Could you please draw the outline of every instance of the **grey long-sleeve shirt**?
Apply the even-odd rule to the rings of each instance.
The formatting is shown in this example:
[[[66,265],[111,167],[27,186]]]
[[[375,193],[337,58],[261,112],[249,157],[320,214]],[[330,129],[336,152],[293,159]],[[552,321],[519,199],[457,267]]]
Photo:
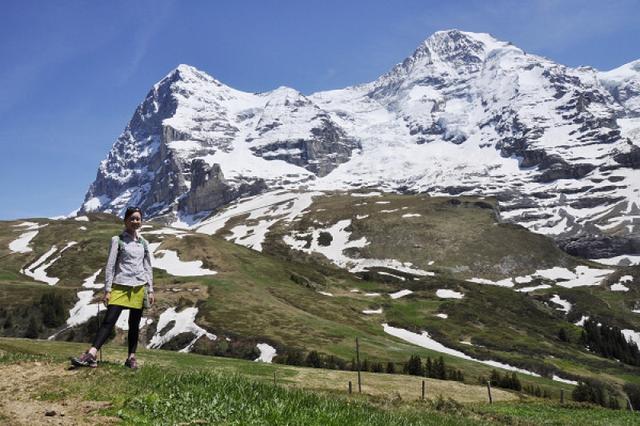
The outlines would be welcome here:
[[[126,286],[134,287],[146,284],[149,284],[149,292],[153,292],[153,277],[151,261],[151,253],[145,249],[146,240],[143,244],[142,236],[135,240],[128,232],[124,231],[120,236],[113,236],[105,269],[105,292],[110,292],[113,283]],[[121,237],[123,244],[122,249],[119,249],[119,241]]]

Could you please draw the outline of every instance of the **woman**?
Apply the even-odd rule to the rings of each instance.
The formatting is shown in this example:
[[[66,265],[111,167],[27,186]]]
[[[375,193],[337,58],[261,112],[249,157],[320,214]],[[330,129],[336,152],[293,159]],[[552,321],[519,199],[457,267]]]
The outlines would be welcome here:
[[[149,305],[155,302],[152,273],[151,258],[147,242],[139,235],[142,219],[141,209],[129,207],[126,211],[124,219],[125,229],[120,235],[112,238],[109,254],[105,271],[105,283],[103,301],[108,308],[103,322],[97,333],[90,349],[80,356],[71,359],[72,365],[76,366],[97,367],[96,354],[107,339],[117,321],[119,316],[123,309],[129,309],[128,334],[128,356],[124,366],[134,369],[138,367],[135,354],[139,335],[139,325],[141,319],[146,287]]]

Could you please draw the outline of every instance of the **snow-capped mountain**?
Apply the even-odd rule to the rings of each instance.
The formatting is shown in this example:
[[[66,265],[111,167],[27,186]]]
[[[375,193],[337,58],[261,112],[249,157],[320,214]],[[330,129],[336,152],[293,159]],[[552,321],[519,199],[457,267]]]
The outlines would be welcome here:
[[[435,33],[421,44],[412,55],[373,82],[343,89],[305,95],[284,86],[268,93],[254,94],[235,90],[193,67],[181,65],[155,84],[99,168],[97,177],[86,195],[82,210],[118,213],[127,205],[138,204],[152,217],[164,216],[167,220],[195,221],[237,198],[275,189],[333,190],[372,187],[392,191],[451,194],[497,195],[503,219],[519,223],[537,232],[553,235],[570,251],[592,257],[607,257],[640,249],[633,239],[640,227],[640,65],[637,61],[605,73],[588,67],[570,68],[529,53],[489,35],[452,30]],[[624,243],[597,244],[605,236]]]

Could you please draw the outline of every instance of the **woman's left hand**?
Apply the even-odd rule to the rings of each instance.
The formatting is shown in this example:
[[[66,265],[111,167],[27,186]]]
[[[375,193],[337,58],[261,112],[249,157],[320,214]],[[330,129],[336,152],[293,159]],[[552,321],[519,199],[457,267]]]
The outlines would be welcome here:
[[[149,293],[148,298],[149,296],[149,301],[150,305],[153,305],[155,302],[155,294],[156,293],[153,292]]]

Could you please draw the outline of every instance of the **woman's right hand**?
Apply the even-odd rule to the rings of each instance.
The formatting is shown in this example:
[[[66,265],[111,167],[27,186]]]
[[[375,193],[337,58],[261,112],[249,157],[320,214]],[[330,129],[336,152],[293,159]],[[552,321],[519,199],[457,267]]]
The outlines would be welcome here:
[[[105,292],[103,296],[102,301],[103,302],[105,306],[107,306],[110,299],[110,292]]]

